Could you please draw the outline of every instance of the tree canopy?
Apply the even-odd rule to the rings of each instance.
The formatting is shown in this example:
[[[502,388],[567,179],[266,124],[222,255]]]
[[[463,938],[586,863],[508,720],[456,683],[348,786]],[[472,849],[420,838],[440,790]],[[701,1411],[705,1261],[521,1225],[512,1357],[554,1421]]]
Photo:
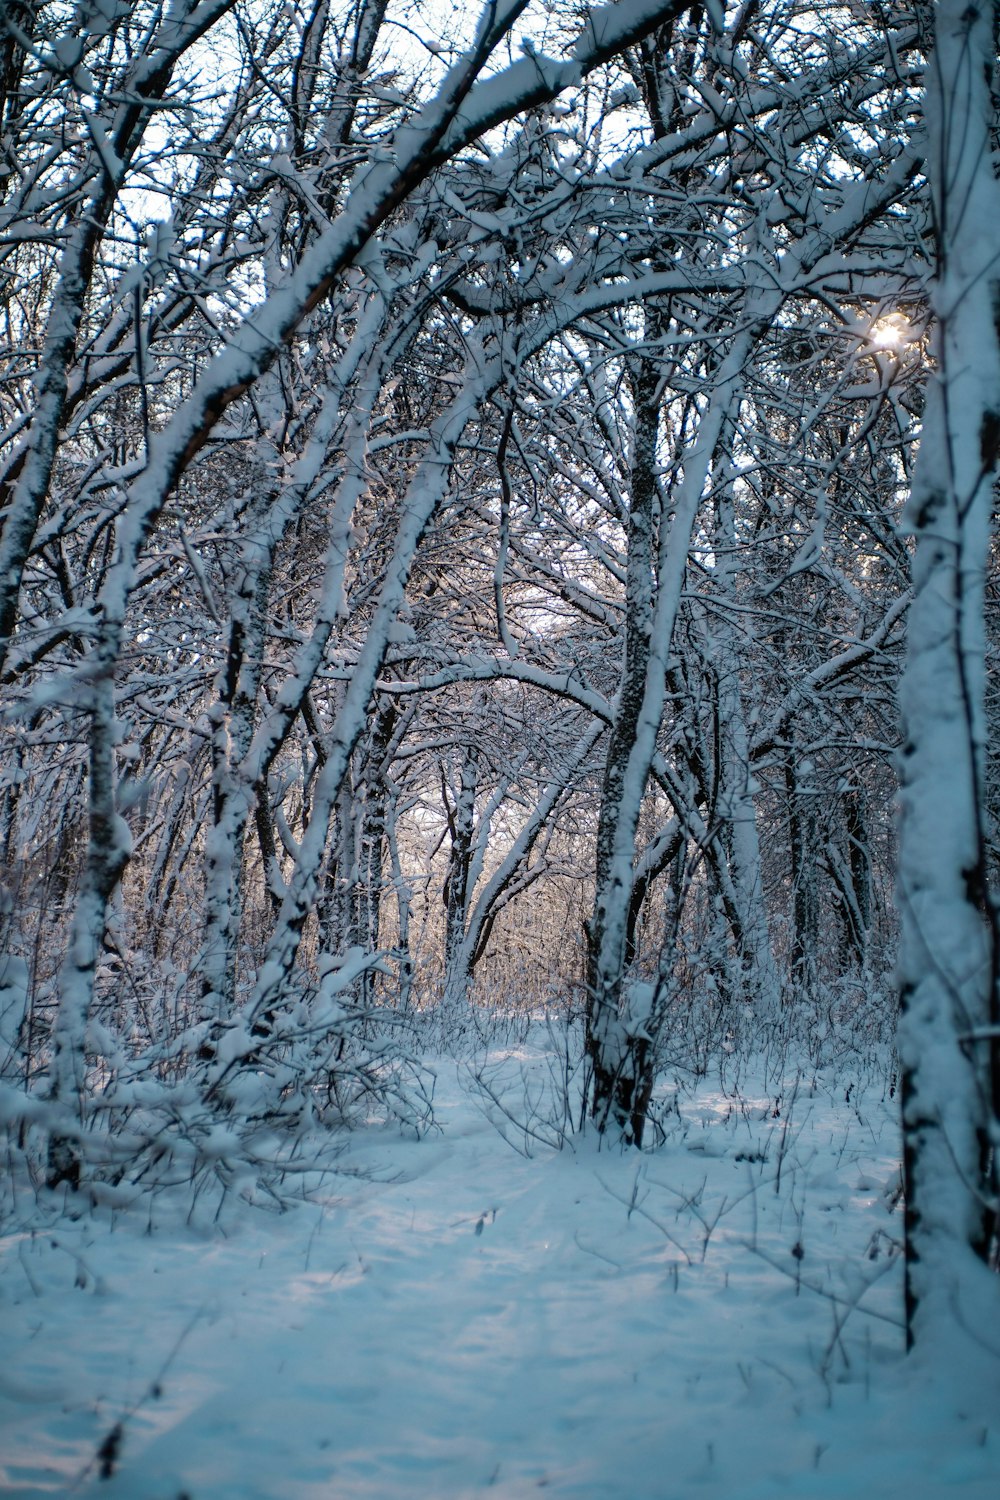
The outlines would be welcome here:
[[[50,1184],[288,1163],[306,1132],[378,1108],[420,1119],[419,1065],[373,1017],[436,1012],[453,1031],[489,1005],[556,1003],[583,1017],[587,1111],[601,1132],[641,1145],[664,1048],[825,1043],[894,1024],[897,710],[910,614],[903,766],[904,1085],[916,1236],[951,1214],[929,1206],[960,1136],[963,1242],[988,1261],[996,1238],[995,1130],[1000,1101],[986,598],[1000,405],[996,264],[985,247],[998,216],[992,7],[623,0],[602,6],[493,0],[476,15],[419,0],[9,0],[0,13],[0,303],[7,349],[0,389],[0,838],[3,848],[0,1061],[22,1150],[40,1130]],[[930,1083],[922,1061],[944,1047],[953,1062]],[[954,950],[979,956],[957,977]]]

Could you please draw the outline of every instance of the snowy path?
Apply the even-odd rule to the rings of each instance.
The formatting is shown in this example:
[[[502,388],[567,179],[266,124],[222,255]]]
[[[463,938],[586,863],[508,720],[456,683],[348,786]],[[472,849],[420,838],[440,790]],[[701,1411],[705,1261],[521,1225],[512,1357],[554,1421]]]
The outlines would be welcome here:
[[[117,1223],[61,1220],[49,1233],[10,1234],[0,1245],[0,1490],[12,1496],[87,1492],[149,1500],[280,1500],[528,1495],[539,1491],[583,1500],[861,1496],[995,1500],[1000,1491],[1000,1388],[968,1392],[952,1371],[967,1421],[899,1362],[899,1270],[885,1255],[901,1224],[885,1202],[896,1172],[890,1108],[874,1097],[857,1113],[828,1092],[801,1090],[790,1119],[774,1117],[764,1096],[741,1112],[706,1085],[664,1147],[640,1160],[597,1151],[591,1140],[528,1160],[506,1147],[442,1063],[438,1094],[442,1134],[418,1143],[379,1133],[358,1140],[349,1160],[364,1177],[332,1181],[325,1205],[278,1216],[246,1211],[227,1224],[227,1237],[165,1220],[148,1236],[138,1216]],[[102,1483],[93,1456],[119,1419],[125,1431],[113,1478]],[[809,1290],[812,1285],[865,1305],[836,1330],[845,1307]]]

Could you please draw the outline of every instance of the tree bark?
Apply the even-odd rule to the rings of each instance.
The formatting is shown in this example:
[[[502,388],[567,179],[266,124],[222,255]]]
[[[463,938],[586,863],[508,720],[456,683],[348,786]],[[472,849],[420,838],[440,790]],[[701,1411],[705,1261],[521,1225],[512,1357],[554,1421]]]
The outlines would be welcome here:
[[[936,8],[936,47],[927,72],[928,167],[933,190],[936,263],[932,297],[936,325],[919,460],[905,519],[916,540],[908,656],[901,693],[904,723],[898,899],[902,925],[900,1050],[905,1164],[906,1316],[909,1342],[931,1341],[976,1317],[966,1300],[996,1237],[996,1167],[988,1136],[997,1116],[998,963],[1000,956],[995,902],[988,887],[985,838],[984,581],[989,557],[993,487],[1000,463],[1000,272],[995,248],[1000,196],[991,161],[997,128],[995,5],[944,0]]]

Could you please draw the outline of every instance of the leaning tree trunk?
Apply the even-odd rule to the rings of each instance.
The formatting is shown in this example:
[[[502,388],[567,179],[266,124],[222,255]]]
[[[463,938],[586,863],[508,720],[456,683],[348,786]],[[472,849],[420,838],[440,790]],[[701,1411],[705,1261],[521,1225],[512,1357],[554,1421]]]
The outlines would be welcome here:
[[[901,690],[904,728],[899,904],[902,924],[900,1053],[902,1078],[906,1212],[906,1316],[909,1342],[931,1342],[971,1316],[963,1301],[989,1257],[996,1232],[996,1171],[988,1138],[998,1110],[997,914],[987,883],[985,828],[984,583],[989,554],[993,491],[1000,455],[1000,264],[997,253],[1000,196],[990,157],[997,129],[995,7],[982,0],[941,0],[936,11],[936,49],[928,68],[926,113],[936,241],[934,369],[929,379],[920,455],[906,518],[916,541],[908,658]]]
[[[777,310],[780,295],[769,292],[753,299],[752,311],[721,362],[697,431],[686,453],[683,476],[674,493],[673,517],[653,545],[652,524],[658,437],[658,377],[645,359],[636,383],[636,431],[628,544],[625,662],[606,761],[598,824],[595,899],[587,931],[588,947],[586,1045],[592,1071],[591,1114],[601,1134],[611,1128],[624,1142],[640,1145],[655,1063],[655,1048],[635,1032],[623,1003],[626,945],[635,871],[635,837],[662,716],[671,643],[685,575],[691,536],[709,470],[726,419],[743,392],[743,371],[759,331]]]

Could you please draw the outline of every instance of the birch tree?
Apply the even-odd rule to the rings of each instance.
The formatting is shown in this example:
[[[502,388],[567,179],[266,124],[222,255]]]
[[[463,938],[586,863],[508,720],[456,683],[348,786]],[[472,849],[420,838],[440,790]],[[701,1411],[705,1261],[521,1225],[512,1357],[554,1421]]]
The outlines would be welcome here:
[[[984,581],[990,553],[994,490],[1000,458],[1000,275],[993,232],[1000,210],[995,162],[997,139],[996,6],[944,2],[936,7],[934,47],[926,78],[927,158],[934,208],[932,305],[935,323],[920,455],[905,518],[915,539],[908,659],[903,683],[902,824],[898,899],[902,924],[900,1055],[902,1065],[907,1247],[906,1313],[910,1341],[944,1339],[954,1318],[971,1333],[977,1272],[995,1259],[997,1238],[997,1124],[1000,1102],[997,913],[988,873],[985,780],[984,654]]]

